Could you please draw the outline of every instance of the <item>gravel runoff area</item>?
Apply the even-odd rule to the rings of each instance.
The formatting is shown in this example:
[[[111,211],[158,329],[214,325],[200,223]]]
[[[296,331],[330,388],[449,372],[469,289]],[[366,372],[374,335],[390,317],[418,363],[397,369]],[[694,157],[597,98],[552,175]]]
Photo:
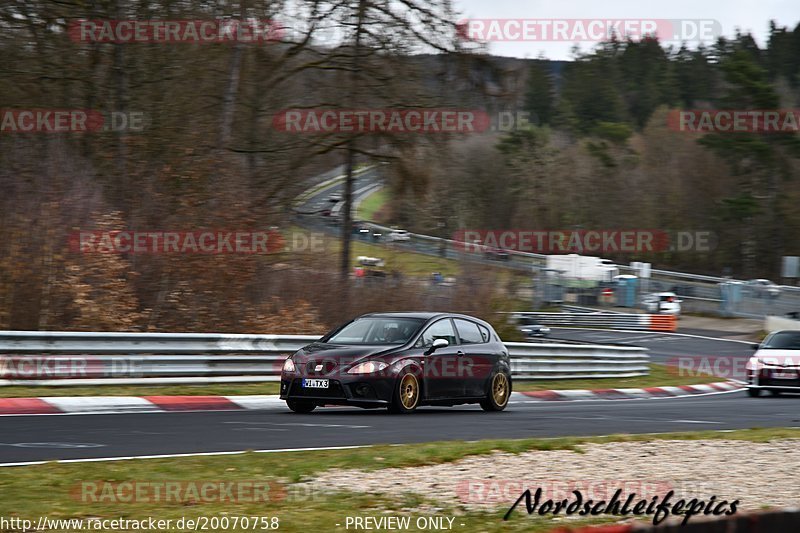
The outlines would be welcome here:
[[[758,510],[767,507],[797,507],[800,503],[797,475],[800,470],[800,439],[780,439],[765,444],[736,440],[657,440],[649,442],[621,442],[577,445],[578,452],[568,450],[532,451],[516,454],[501,452],[479,456],[470,456],[452,463],[415,467],[382,469],[373,471],[347,470],[331,470],[303,482],[311,488],[324,492],[336,487],[356,492],[381,493],[398,496],[412,492],[448,507],[470,511],[508,509],[527,487],[533,492],[540,486],[543,490],[543,501],[549,498],[573,500],[571,490],[581,490],[585,498],[609,499],[618,488],[623,489],[623,500],[633,491],[644,500],[675,490],[674,502],[681,498],[707,500],[714,496],[720,500],[740,500],[739,511]],[[524,512],[524,503],[518,511]]]

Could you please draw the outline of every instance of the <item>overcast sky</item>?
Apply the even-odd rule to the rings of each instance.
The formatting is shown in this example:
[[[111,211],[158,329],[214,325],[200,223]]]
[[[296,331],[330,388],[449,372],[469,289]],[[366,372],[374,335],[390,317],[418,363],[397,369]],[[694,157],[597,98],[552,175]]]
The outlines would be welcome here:
[[[675,0],[656,2],[643,0],[453,0],[455,7],[465,19],[628,19],[713,20],[718,22],[724,36],[733,36],[737,29],[754,34],[760,46],[764,46],[767,37],[769,20],[775,20],[780,25],[794,28],[800,20],[800,0]],[[535,41],[515,42],[491,42],[490,52],[497,55],[519,57],[535,57],[542,55],[550,59],[571,59],[572,42],[549,42]],[[579,47],[585,52],[595,46],[589,42],[582,42]],[[693,49],[697,42],[688,42]]]

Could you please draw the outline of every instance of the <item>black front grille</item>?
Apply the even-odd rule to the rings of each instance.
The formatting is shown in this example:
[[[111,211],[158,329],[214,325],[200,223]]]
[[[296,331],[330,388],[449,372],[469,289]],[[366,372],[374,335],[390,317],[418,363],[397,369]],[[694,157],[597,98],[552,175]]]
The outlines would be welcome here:
[[[759,381],[759,385],[781,386],[790,387],[800,387],[800,379],[784,379],[776,378],[773,376],[768,377],[762,377]]]
[[[306,375],[326,375],[332,372],[336,367],[336,362],[329,360],[316,361],[318,360],[310,360],[306,365]]]

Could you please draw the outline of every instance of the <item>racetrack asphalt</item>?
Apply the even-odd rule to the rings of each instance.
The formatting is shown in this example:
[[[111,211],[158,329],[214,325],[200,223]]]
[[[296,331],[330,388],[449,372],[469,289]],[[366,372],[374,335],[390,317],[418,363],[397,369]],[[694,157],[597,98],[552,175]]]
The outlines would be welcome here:
[[[404,416],[388,415],[385,410],[361,410],[353,408],[321,408],[308,415],[296,415],[281,407],[265,410],[135,414],[14,416],[2,418],[4,442],[0,444],[0,463],[63,459],[113,457],[251,450],[275,450],[318,447],[407,443],[454,440],[602,435],[617,433],[651,433],[696,430],[716,430],[761,427],[800,427],[800,396],[750,398],[742,391],[714,395],[642,400],[513,403],[503,413],[485,413],[476,406],[448,408],[420,408],[415,414]]]
[[[749,398],[743,390],[729,393],[673,398],[561,402],[514,401],[503,413],[484,413],[477,405],[446,408],[425,407],[408,416],[388,415],[385,410],[362,410],[354,408],[321,408],[308,415],[295,415],[282,406],[264,410],[86,415],[25,415],[0,417],[3,438],[0,444],[0,464],[61,459],[98,458],[254,450],[270,450],[379,444],[391,444],[455,440],[603,435],[615,433],[652,433],[697,430],[717,430],[759,427],[800,427],[800,396]],[[567,339],[648,346],[654,362],[665,363],[680,355],[703,355],[745,359],[753,352],[747,343],[657,333],[567,329],[557,328],[549,340]]]
[[[558,342],[559,339],[597,343],[623,344],[648,348],[651,360],[655,363],[675,365],[680,357],[707,358],[722,371],[721,377],[743,381],[746,377],[744,373],[744,363],[754,352],[752,347],[753,343],[730,339],[643,331],[639,332],[626,332],[607,330],[571,328],[553,328],[546,342]],[[729,332],[706,332],[714,336],[723,336]]]

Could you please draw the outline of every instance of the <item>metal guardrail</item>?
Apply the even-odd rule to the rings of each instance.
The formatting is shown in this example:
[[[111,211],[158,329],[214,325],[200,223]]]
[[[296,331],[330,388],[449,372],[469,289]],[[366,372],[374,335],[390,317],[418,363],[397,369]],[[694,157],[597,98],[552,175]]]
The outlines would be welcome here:
[[[58,332],[1,331],[0,336],[0,386],[89,386],[114,384],[127,385],[151,384],[254,383],[278,380],[284,359],[290,354],[318,338],[314,336],[288,335],[242,335],[206,334]],[[604,377],[628,377],[648,374],[649,357],[646,348],[597,345],[549,344],[539,343],[506,343],[512,360],[512,371],[515,379],[558,379]]]
[[[290,353],[319,338],[319,336],[295,335],[208,334],[204,333],[128,333],[106,332],[50,332],[28,331],[0,331],[0,353],[84,353],[99,354],[142,353],[153,354],[202,354],[248,352],[273,353]]]
[[[638,305],[643,294],[658,292],[676,292],[683,301],[684,311],[738,317],[757,318],[796,311],[800,311],[800,287],[780,285],[781,298],[771,299],[743,295],[740,300],[726,301],[723,295],[722,286],[727,283],[742,283],[741,281],[727,278],[653,269],[650,278],[642,280],[635,299]],[[486,255],[481,247],[454,240],[420,234],[409,233],[411,241],[388,244],[419,253],[462,261],[485,264],[533,273],[545,266],[547,256],[543,254],[505,250],[508,255],[505,260],[499,260],[496,256]],[[372,223],[365,223],[369,227],[386,235],[392,228]],[[632,267],[618,264],[621,273],[636,273]]]
[[[677,330],[677,317],[670,315],[659,315],[597,312],[591,313],[586,312],[572,313],[516,312],[511,315],[512,319],[518,320],[524,318],[533,320],[538,324],[554,326],[572,326],[655,331],[664,331],[673,332]]]
[[[631,377],[649,374],[649,358],[646,348],[597,345],[512,343],[505,343],[511,357],[512,375],[514,379],[521,380],[597,378],[606,377]]]
[[[598,314],[602,313],[607,314],[624,314],[624,311],[619,311],[608,309],[600,309],[589,307],[585,307],[567,304],[565,304],[560,307],[564,313],[581,314],[591,313],[592,314]]]

